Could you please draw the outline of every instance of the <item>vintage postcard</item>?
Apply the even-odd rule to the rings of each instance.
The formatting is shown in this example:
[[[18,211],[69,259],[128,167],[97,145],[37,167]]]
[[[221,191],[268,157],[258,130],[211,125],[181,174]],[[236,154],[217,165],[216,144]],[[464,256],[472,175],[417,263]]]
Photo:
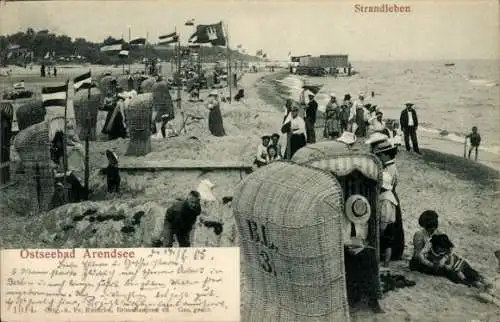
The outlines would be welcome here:
[[[7,322],[48,321],[93,321],[320,322],[419,321],[498,322],[500,314],[500,130],[500,3],[494,0],[430,1],[402,0],[280,1],[182,1],[178,0],[110,1],[0,1],[0,320]]]

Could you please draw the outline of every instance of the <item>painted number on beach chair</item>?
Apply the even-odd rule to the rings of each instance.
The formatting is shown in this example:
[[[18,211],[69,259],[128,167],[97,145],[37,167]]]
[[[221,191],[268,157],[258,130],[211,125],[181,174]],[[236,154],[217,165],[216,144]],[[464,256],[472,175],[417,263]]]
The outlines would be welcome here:
[[[277,277],[277,273],[274,267],[273,260],[272,260],[270,255],[264,250],[261,250],[259,258],[260,258],[261,267],[263,268],[265,272],[272,274]]]
[[[259,261],[261,266],[265,272],[278,276],[276,271],[273,259],[272,252],[276,252],[278,248],[271,242],[270,237],[267,232],[268,231],[265,225],[258,225],[255,221],[251,220],[247,220],[247,224],[249,229],[249,236],[251,241],[257,243],[261,248],[259,255]]]

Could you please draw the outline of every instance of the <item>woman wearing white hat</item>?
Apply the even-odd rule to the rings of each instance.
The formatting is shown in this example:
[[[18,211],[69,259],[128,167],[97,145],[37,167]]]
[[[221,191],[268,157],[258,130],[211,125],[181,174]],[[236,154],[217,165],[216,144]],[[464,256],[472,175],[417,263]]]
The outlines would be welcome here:
[[[211,134],[218,137],[225,136],[226,134],[224,129],[222,116],[220,108],[219,98],[219,94],[216,89],[210,92],[206,106],[210,110],[208,120],[208,126]]]
[[[402,213],[399,198],[396,192],[396,188],[398,181],[398,173],[395,164],[395,157],[398,149],[387,140],[383,140],[374,146],[373,151],[381,161],[384,167],[382,188],[379,198],[381,210],[381,224],[380,228],[381,234],[380,247],[381,253],[381,257],[384,261],[386,267],[391,260],[401,260],[404,249],[404,233],[402,221]]]

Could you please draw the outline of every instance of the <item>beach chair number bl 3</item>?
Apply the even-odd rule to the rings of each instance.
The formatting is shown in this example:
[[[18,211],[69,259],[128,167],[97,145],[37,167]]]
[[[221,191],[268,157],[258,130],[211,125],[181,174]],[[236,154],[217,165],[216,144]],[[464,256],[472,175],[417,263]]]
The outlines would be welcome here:
[[[277,276],[277,273],[274,266],[272,256],[272,251],[277,251],[278,248],[270,241],[266,231],[267,231],[266,226],[262,225],[258,225],[255,221],[251,220],[247,220],[247,224],[249,229],[250,235],[250,240],[264,247],[260,252],[259,259],[261,266],[266,272]]]

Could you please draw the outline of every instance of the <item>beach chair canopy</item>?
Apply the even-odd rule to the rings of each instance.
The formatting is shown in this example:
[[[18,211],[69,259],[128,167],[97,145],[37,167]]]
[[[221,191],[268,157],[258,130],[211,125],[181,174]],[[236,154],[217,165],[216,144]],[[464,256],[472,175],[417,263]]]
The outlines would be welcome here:
[[[382,165],[376,156],[369,153],[354,149],[350,151],[345,144],[337,141],[324,141],[314,144],[308,145],[302,148],[295,153],[292,159],[295,163],[307,165],[332,172],[338,176],[344,176],[356,170],[360,172],[365,176],[375,181],[380,181],[382,172]]]
[[[232,206],[240,237],[240,248],[244,257],[242,267],[245,281],[242,320],[250,322],[273,321],[349,321],[349,316],[346,292],[344,260],[344,246],[342,236],[342,223],[343,211],[342,188],[333,175],[325,171],[287,162],[276,162],[262,168],[246,177],[236,188]]]

